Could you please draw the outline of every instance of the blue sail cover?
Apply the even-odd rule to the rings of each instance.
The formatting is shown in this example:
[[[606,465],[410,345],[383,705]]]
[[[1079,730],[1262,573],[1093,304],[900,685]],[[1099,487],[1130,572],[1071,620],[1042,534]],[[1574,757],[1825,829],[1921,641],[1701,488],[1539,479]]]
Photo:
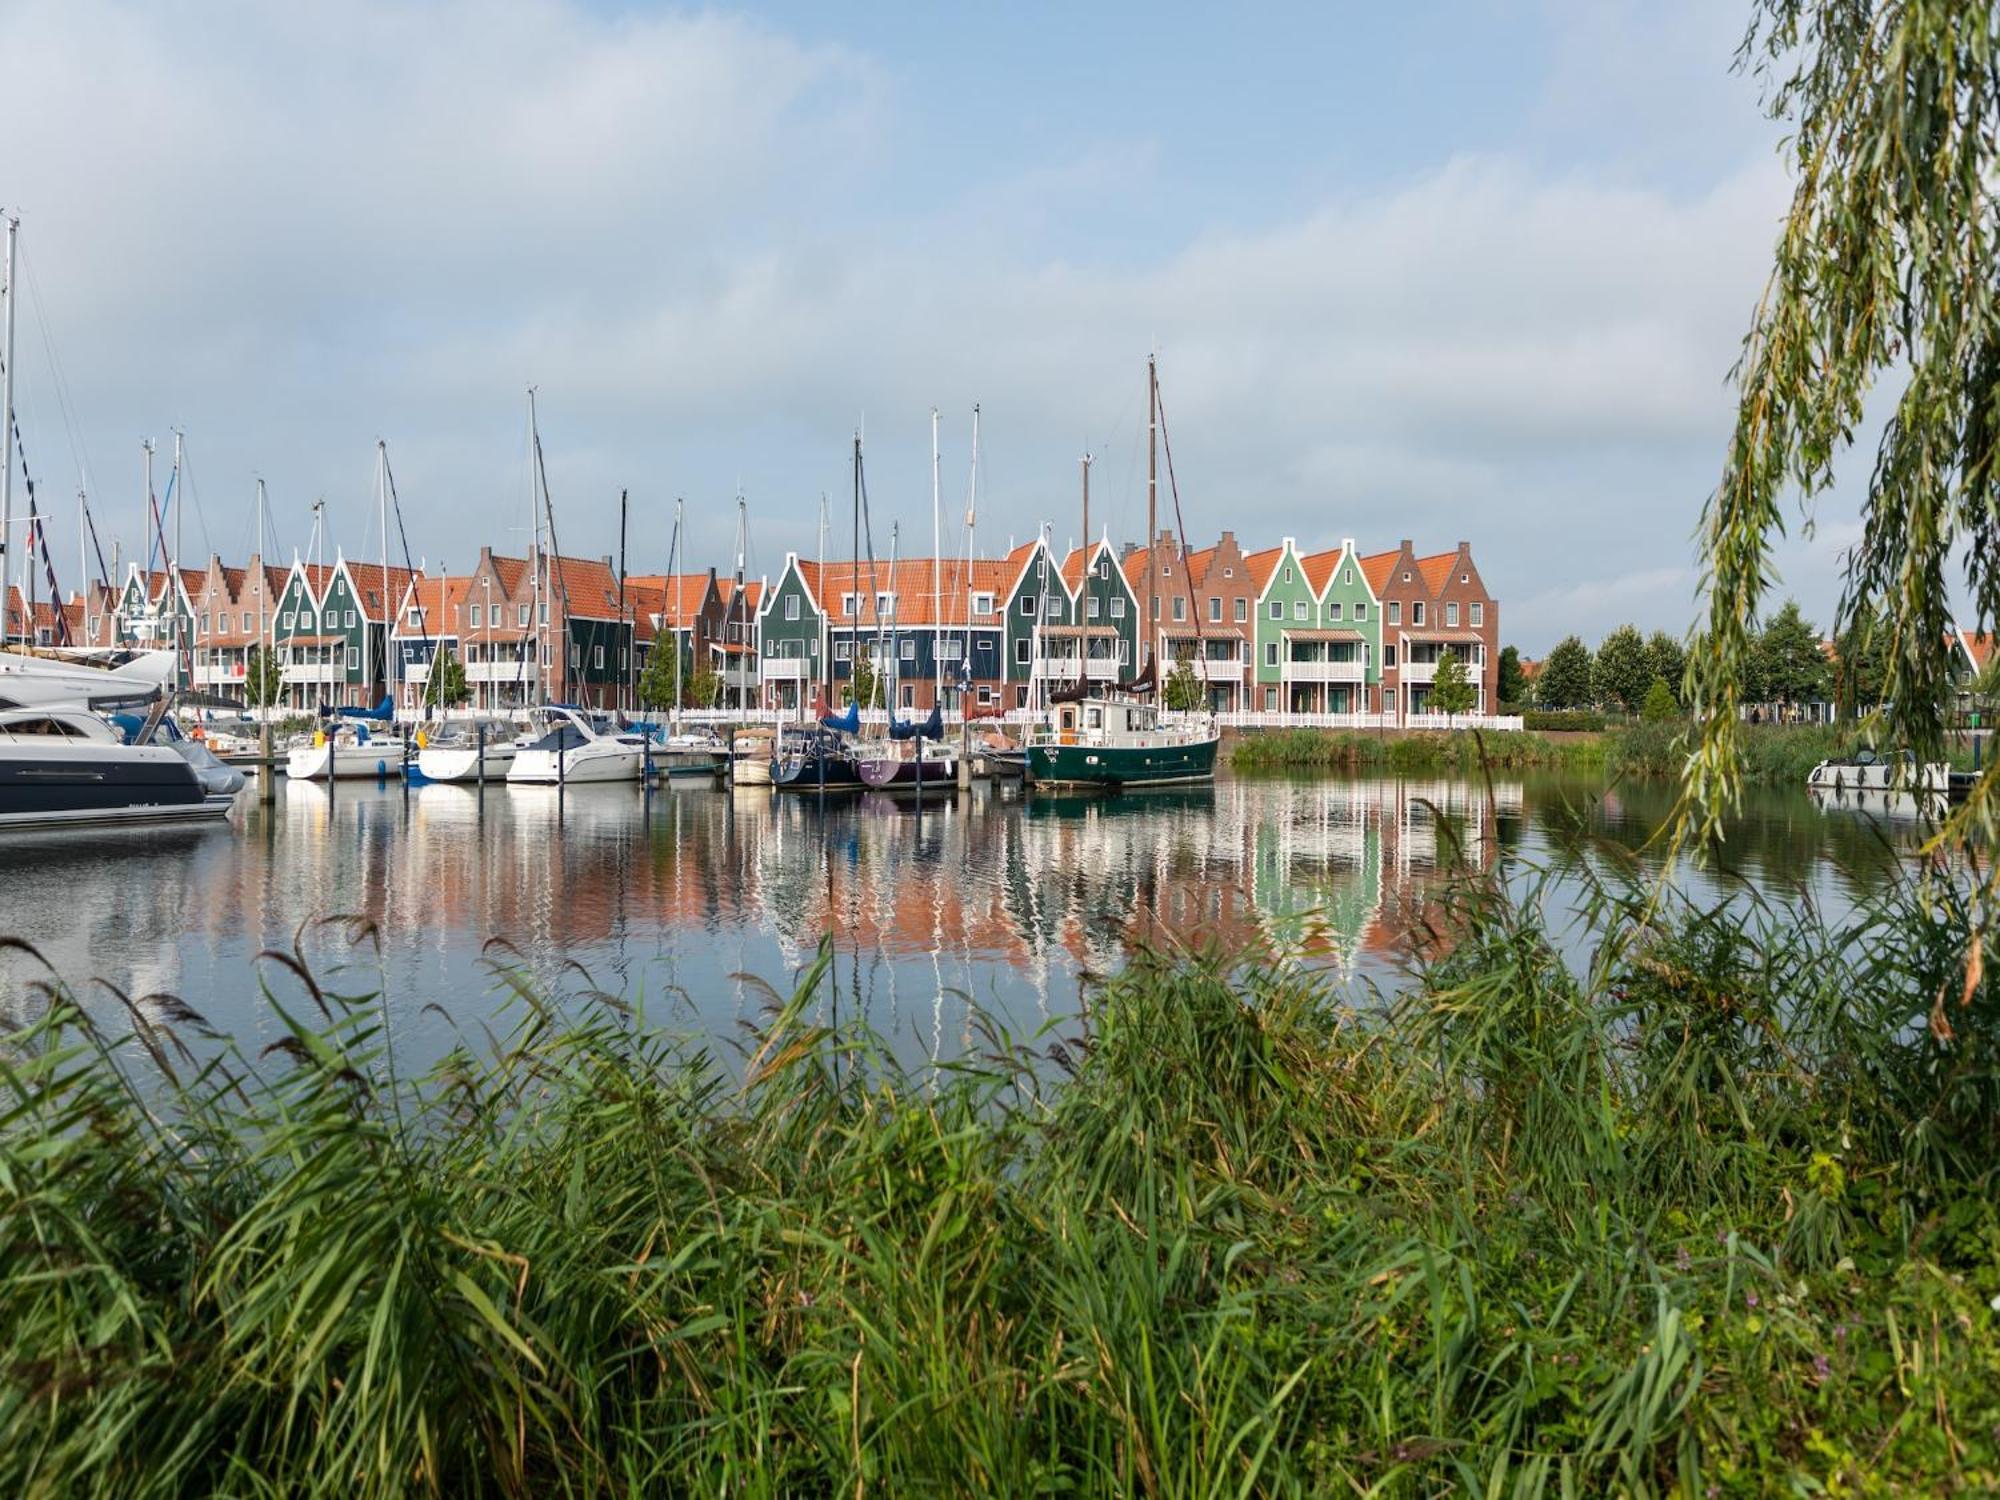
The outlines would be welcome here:
[[[937,741],[944,737],[944,723],[940,706],[934,706],[928,718],[919,729],[918,733],[921,738]]]
[[[892,740],[900,741],[914,738],[920,731],[919,725],[892,717],[889,727],[889,735]]]
[[[342,706],[335,711],[342,717],[387,722],[393,717],[393,698],[386,695],[373,709]]]
[[[826,728],[850,734],[857,733],[860,727],[860,715],[858,704],[850,703],[845,713],[840,715],[822,714],[819,722]]]

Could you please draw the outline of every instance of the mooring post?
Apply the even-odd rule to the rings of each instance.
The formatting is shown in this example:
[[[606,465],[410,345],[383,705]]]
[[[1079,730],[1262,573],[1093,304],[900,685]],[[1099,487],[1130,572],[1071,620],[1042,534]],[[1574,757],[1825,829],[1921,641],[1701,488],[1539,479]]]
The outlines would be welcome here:
[[[486,777],[486,771],[484,758],[486,746],[487,730],[485,723],[481,722],[476,729],[476,779],[479,790],[483,793]]]
[[[273,734],[270,722],[267,718],[260,728],[260,758],[259,773],[260,779],[259,800],[267,806],[275,803],[276,768],[274,754]]]

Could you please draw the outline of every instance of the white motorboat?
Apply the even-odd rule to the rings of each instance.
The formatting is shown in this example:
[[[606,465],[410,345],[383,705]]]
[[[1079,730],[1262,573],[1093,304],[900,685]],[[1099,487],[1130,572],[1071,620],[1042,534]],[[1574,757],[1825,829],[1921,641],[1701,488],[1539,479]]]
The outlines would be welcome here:
[[[1807,778],[1809,790],[1839,792],[1877,792],[1892,791],[1914,795],[1947,794],[1950,788],[1950,766],[1940,763],[1920,765],[1909,749],[1884,755],[1865,747],[1846,757],[1829,758],[1814,767]]]
[[[420,736],[415,765],[423,780],[438,782],[463,783],[506,780],[520,748],[520,740],[505,727],[488,726],[483,746],[476,731],[462,729],[434,738]]]
[[[583,783],[636,782],[642,778],[646,751],[641,736],[617,733],[602,715],[591,714],[566,705],[547,705],[533,711],[531,717],[536,732],[519,743],[506,777],[510,784],[566,785]]]
[[[0,708],[0,828],[25,829],[216,819],[227,813],[235,792],[207,785],[197,768],[176,744],[156,742],[129,744],[109,721],[80,707]]]

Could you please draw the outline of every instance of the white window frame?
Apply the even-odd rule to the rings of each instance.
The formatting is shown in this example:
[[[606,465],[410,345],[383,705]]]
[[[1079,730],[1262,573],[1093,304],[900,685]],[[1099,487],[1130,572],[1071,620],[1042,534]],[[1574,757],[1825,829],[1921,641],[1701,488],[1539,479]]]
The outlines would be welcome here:
[[[1114,596],[1111,600],[1111,618],[1116,619],[1124,619],[1126,600],[1121,596]]]
[[[1412,602],[1411,621],[1413,628],[1423,627],[1426,622],[1425,601],[1420,600]]]
[[[1387,605],[1387,623],[1392,626],[1399,626],[1401,622],[1400,618],[1401,612],[1400,601],[1390,601]]]
[[[1237,596],[1234,608],[1234,623],[1248,623],[1248,599],[1243,596]]]
[[[972,600],[972,613],[976,616],[990,617],[994,612],[995,596],[990,592],[980,592],[974,594]]]
[[[839,662],[847,662],[853,659],[853,642],[849,639],[839,639],[834,642],[834,661]]]
[[[1092,620],[1099,618],[1101,602],[1097,596],[1092,595],[1087,598],[1087,617]]]
[[[1265,665],[1269,668],[1276,668],[1279,664],[1279,649],[1278,642],[1266,642]]]
[[[785,610],[785,619],[789,622],[797,622],[800,618],[800,600],[797,594],[787,596]]]
[[[1471,626],[1477,628],[1483,626],[1483,601],[1472,601],[1469,606],[1469,622]]]
[[[1303,600],[1294,601],[1293,614],[1294,623],[1306,623],[1310,617],[1309,605]]]
[[[1459,623],[1459,607],[1457,601],[1446,601],[1446,624],[1448,628],[1456,628]]]
[[[1269,602],[1269,618],[1275,622],[1280,622],[1284,619],[1283,610],[1283,600],[1274,599]]]

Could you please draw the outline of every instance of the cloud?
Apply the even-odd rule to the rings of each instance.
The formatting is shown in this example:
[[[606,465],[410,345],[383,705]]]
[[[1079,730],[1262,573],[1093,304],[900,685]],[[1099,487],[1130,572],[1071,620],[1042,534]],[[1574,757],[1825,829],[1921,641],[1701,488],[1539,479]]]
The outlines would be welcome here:
[[[251,474],[266,474],[296,544],[311,497],[324,492],[348,547],[373,551],[366,494],[375,435],[391,437],[415,550],[462,566],[477,539],[515,546],[526,517],[521,392],[538,383],[552,479],[572,550],[608,551],[621,487],[635,496],[637,560],[661,565],[674,495],[689,495],[695,557],[727,551],[739,481],[749,493],[759,561],[813,546],[820,492],[844,493],[846,433],[866,422],[877,514],[926,531],[929,407],[947,410],[949,493],[963,486],[965,413],[984,403],[984,538],[994,546],[1048,518],[1073,531],[1075,457],[1097,450],[1095,517],[1130,535],[1143,526],[1142,356],[1157,343],[1190,531],[1445,545],[1468,536],[1525,646],[1643,609],[1647,626],[1686,622],[1688,539],[1731,415],[1724,377],[1761,284],[1786,184],[1761,134],[1697,183],[1669,183],[1612,162],[1550,163],[1544,151],[1468,150],[1384,188],[1326,195],[1288,219],[1251,228],[1210,219],[1198,193],[1174,199],[1176,233],[1128,253],[1065,253],[1060,226],[1180,184],[1146,136],[1078,141],[1065,157],[968,166],[963,190],[938,202],[901,190],[897,138],[926,124],[905,115],[882,62],[732,15],[615,13],[549,0],[285,7],[31,0],[0,17],[9,70],[10,202],[20,203],[99,488],[112,515],[136,514],[136,434],[188,427],[213,542],[232,549],[246,533]],[[1547,119],[1588,112],[1587,74],[1562,66]]]

